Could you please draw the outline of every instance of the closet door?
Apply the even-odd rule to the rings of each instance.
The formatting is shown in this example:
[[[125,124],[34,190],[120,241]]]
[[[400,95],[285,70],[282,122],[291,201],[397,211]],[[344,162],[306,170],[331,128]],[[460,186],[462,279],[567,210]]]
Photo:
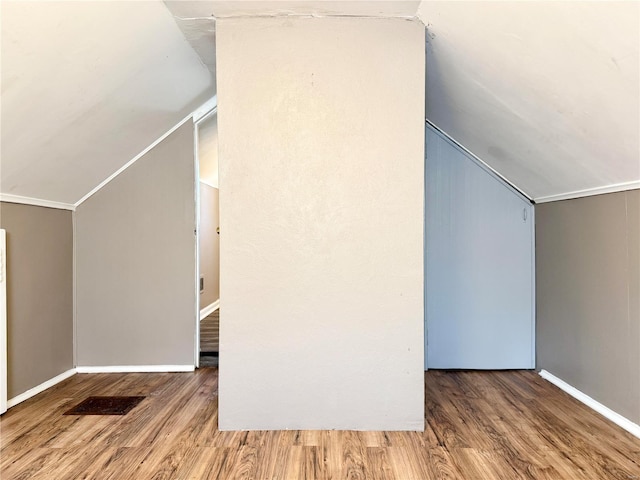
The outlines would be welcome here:
[[[534,253],[533,207],[527,200],[483,168],[471,157],[429,125],[427,129],[426,188],[426,363],[427,368],[488,369],[535,368],[533,277]]]

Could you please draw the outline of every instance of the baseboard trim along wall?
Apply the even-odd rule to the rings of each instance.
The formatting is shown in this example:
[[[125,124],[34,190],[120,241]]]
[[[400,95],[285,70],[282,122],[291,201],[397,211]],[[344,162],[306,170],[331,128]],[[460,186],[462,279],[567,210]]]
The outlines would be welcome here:
[[[539,373],[540,376],[583,403],[599,413],[608,419],[633,435],[640,438],[640,425],[638,425],[607,407],[594,399],[545,370],[541,370]]]
[[[77,372],[75,368],[67,371],[30,389],[23,393],[7,401],[7,409],[17,405],[22,402],[27,400],[36,395],[52,387],[66,379],[72,376]]]
[[[77,373],[155,373],[178,372],[192,372],[196,369],[194,365],[144,365],[140,366],[101,366],[79,367],[73,368],[51,379],[46,381],[7,401],[7,408],[11,408],[56,385]]]
[[[140,365],[128,366],[78,366],[76,369],[77,373],[81,374],[86,373],[156,373],[179,372],[191,372],[195,370],[195,365]]]
[[[220,299],[216,300],[216,301],[200,310],[200,321],[201,321],[209,315],[215,311],[219,309]]]

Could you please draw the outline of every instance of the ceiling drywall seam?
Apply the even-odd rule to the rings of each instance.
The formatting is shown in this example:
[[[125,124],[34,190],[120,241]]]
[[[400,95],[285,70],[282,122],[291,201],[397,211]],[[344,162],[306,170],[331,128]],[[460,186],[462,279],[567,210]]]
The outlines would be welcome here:
[[[444,138],[468,155],[470,159],[474,161],[477,165],[506,185],[519,195],[529,202],[534,203],[534,199],[523,190],[493,168],[472,152],[428,119],[425,122]]]
[[[0,193],[0,201],[4,202],[22,204],[29,205],[74,211],[76,206],[77,205],[47,200],[4,193]]]
[[[324,14],[304,13],[306,14],[290,12],[292,13],[255,14],[233,15],[218,15],[211,17],[217,20],[224,19],[240,19],[259,18],[263,19],[270,18],[278,18],[282,19],[291,18],[305,18],[310,19],[333,18],[366,19],[379,19],[383,20],[388,19],[396,19],[413,21],[414,20],[418,20],[422,22],[416,15],[396,16],[386,16],[346,14]]]
[[[164,1],[165,5],[169,10],[177,26],[182,32],[185,39],[198,56],[203,65],[215,76],[215,18],[211,15],[204,16],[190,15],[184,16],[174,13],[175,5],[175,1]]]
[[[292,16],[334,17],[355,17],[364,18],[368,17],[385,18],[412,18],[417,16],[422,0],[380,0],[350,1],[328,0],[250,0],[241,2],[235,1],[213,1],[207,9],[182,10],[185,16],[192,12],[196,15],[207,14],[219,18],[226,18]]]
[[[640,189],[640,180],[637,181],[627,182],[592,188],[568,192],[549,196],[539,197],[534,199],[535,203],[546,203],[556,201],[572,199],[603,194],[620,192],[632,190]]]

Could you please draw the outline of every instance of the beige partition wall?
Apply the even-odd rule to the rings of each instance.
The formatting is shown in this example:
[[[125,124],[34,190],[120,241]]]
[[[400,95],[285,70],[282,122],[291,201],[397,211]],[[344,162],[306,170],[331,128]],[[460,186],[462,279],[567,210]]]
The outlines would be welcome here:
[[[220,385],[220,429],[324,429],[423,430],[423,294],[424,26],[418,22],[398,19],[345,18],[244,18],[220,20],[217,24],[218,110],[220,156],[221,278]]]

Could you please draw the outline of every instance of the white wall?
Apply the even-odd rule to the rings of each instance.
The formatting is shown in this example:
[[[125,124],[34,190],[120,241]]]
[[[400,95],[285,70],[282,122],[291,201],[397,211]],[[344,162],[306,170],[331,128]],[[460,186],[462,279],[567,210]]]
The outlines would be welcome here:
[[[220,385],[220,429],[330,429],[423,430],[423,367],[424,26],[418,22],[394,19],[332,18],[245,18],[219,20],[217,27],[219,140],[220,144],[221,278]]]

